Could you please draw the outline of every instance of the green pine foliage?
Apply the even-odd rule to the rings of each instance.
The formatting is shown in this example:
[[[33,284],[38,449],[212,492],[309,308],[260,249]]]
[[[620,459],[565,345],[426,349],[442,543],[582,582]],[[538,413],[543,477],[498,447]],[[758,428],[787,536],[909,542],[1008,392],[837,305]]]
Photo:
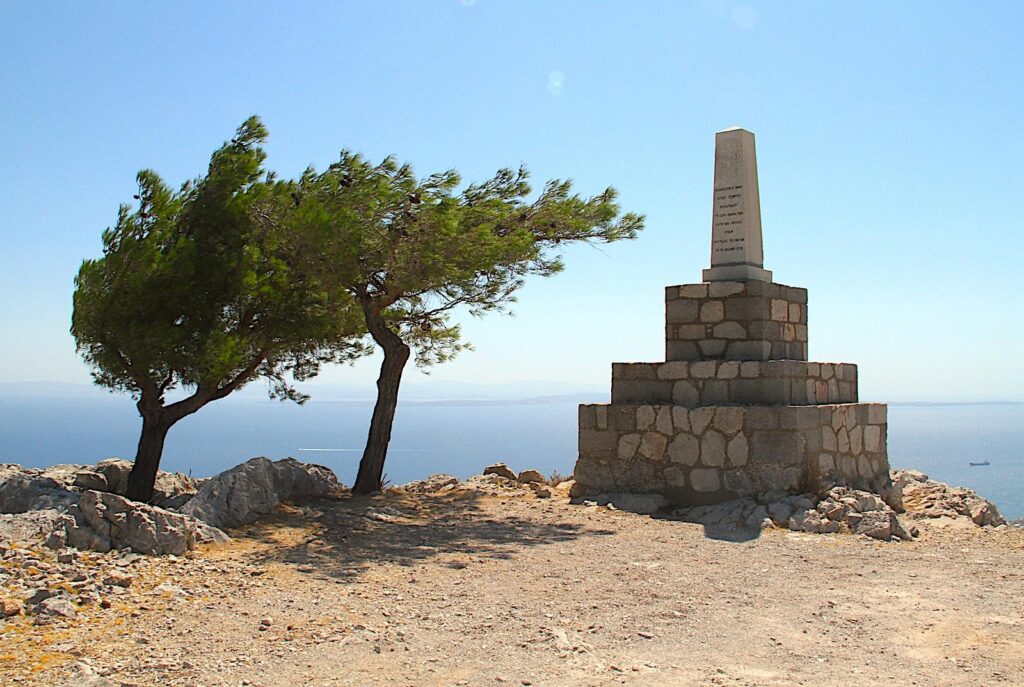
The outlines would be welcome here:
[[[569,242],[605,243],[635,238],[645,218],[633,213],[620,214],[613,187],[589,199],[572,193],[571,181],[549,180],[537,198],[528,200],[531,190],[526,169],[502,169],[491,179],[459,189],[462,180],[453,169],[417,180],[410,165],[400,165],[390,157],[375,165],[345,150],[338,161],[320,174],[310,168],[298,182],[299,213],[328,247],[330,276],[364,303],[364,311],[379,314],[391,330],[415,349],[417,362],[424,366],[446,361],[468,345],[460,340],[458,325],[450,321],[451,312],[461,307],[477,316],[493,311],[506,311],[528,275],[550,276],[565,267],[556,249]]]
[[[115,226],[103,232],[103,257],[83,262],[75,282],[72,333],[98,384],[134,396],[146,429],[166,429],[185,416],[260,377],[268,382],[271,396],[301,402],[305,399],[288,380],[310,378],[326,363],[350,360],[364,353],[362,318],[350,293],[320,279],[316,244],[295,217],[295,183],[278,181],[263,169],[266,130],[255,116],[238,128],[236,136],[213,154],[206,175],[173,190],[153,171],[139,172],[136,206],[121,205]],[[166,395],[174,389],[185,390],[183,399],[167,404]]]
[[[332,280],[359,301],[369,333],[384,352],[375,410],[354,490],[363,494],[379,489],[403,368],[412,351],[420,367],[447,361],[469,345],[461,340],[459,325],[451,321],[452,312],[461,307],[476,317],[494,311],[506,311],[528,275],[550,276],[564,268],[557,249],[570,242],[603,243],[635,238],[645,218],[633,213],[620,214],[614,188],[587,199],[573,193],[570,181],[550,180],[532,201],[527,170],[502,169],[491,179],[461,188],[461,177],[452,169],[418,179],[409,164],[398,164],[392,157],[375,164],[345,150],[338,161],[321,173],[309,168],[297,183],[297,214],[325,249],[325,282]]]

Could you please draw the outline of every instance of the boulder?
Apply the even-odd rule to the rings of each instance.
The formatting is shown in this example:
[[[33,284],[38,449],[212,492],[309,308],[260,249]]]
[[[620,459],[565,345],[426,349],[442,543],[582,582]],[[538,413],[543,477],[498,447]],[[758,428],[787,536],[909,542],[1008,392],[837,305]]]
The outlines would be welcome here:
[[[514,479],[510,479],[494,473],[470,476],[463,484],[466,489],[480,493],[496,495],[501,494],[506,494],[525,491],[527,487]]]
[[[434,474],[423,480],[411,482],[401,486],[398,488],[411,493],[435,493],[443,491],[448,491],[461,485],[459,479],[453,476],[445,474]]]
[[[789,521],[789,528],[792,530],[813,533],[835,533],[840,531],[841,527],[841,523],[831,520],[816,509],[812,510],[798,511],[792,515]]]
[[[150,503],[166,509],[179,509],[198,492],[205,480],[197,479],[179,472],[166,472],[160,471],[158,475],[154,486],[154,494]]]
[[[576,483],[572,478],[556,483],[552,488],[555,493],[563,497],[567,497],[571,495]]]
[[[787,523],[793,512],[792,508],[786,502],[773,502],[768,505],[767,512],[775,526],[783,526]]]
[[[36,614],[47,616],[58,616],[68,618],[74,616],[77,611],[76,607],[67,596],[61,595],[48,598],[39,603],[36,609]]]
[[[997,526],[1005,522],[994,503],[979,497],[968,502],[968,508],[971,519],[974,523],[980,526]]]
[[[904,508],[910,516],[916,518],[960,518],[969,520],[978,526],[998,526],[1006,523],[995,505],[972,490],[953,486],[929,479],[926,474],[911,470],[902,470],[892,473],[893,482],[901,487]]]
[[[123,495],[127,489],[127,483],[129,475],[133,466],[133,462],[118,458],[110,458],[97,462],[93,471],[103,476],[106,481],[108,486],[106,490]]]
[[[177,509],[186,503],[198,490],[205,480],[197,479],[179,472],[172,472],[159,471],[154,484],[154,493],[150,503],[165,509]],[[111,458],[98,462],[92,470],[103,477],[107,483],[107,487],[99,490],[126,495],[128,480],[134,462],[118,458]]]
[[[24,610],[22,602],[14,598],[6,596],[0,597],[0,618],[6,618],[22,614]]]
[[[801,494],[789,495],[780,492],[763,495],[760,503],[748,497],[714,504],[676,509],[672,515],[682,520],[701,524],[719,531],[750,531],[773,527],[788,528],[792,531],[823,534],[851,532],[888,540],[895,538],[910,539],[911,535],[903,526],[890,506],[876,495],[843,487],[835,487],[819,498]]]
[[[228,470],[204,482],[196,495],[181,508],[181,513],[194,517],[218,528],[236,527],[253,522],[261,516],[271,511],[277,504],[295,500],[322,498],[332,494],[339,486],[334,473],[326,467],[302,463],[290,457],[274,462],[264,457],[257,457]]]
[[[521,483],[525,484],[536,483],[546,483],[547,479],[540,471],[533,469],[529,469],[520,472],[516,479]]]
[[[13,514],[0,514],[0,541],[26,542],[40,539],[45,540],[52,531],[56,528],[62,517],[62,512],[55,509],[45,509]]]
[[[516,473],[503,462],[499,462],[486,467],[483,472],[483,475],[494,475],[515,481],[517,477]]]
[[[101,461],[94,466],[87,466],[72,464],[60,464],[41,469],[26,468],[13,464],[0,464],[0,513],[19,513],[47,509],[65,510],[77,501],[81,492],[91,490],[116,493],[122,495],[126,492],[128,478],[133,462],[115,458]],[[162,507],[173,507],[183,505],[198,489],[202,482],[181,473],[171,473],[160,471],[157,476],[152,504]]]
[[[73,484],[73,486],[82,490],[86,490],[109,491],[109,486],[106,477],[101,473],[89,470],[82,470],[76,474]]]
[[[73,474],[68,474],[68,466],[60,465],[43,470],[26,468],[15,464],[0,464],[0,513],[23,513],[34,510],[53,509],[63,509],[75,501],[77,495],[70,490],[70,484],[73,480]]]
[[[551,488],[540,482],[530,482],[529,486],[537,497],[542,499],[551,498],[552,494]]]
[[[854,532],[868,537],[885,541],[889,541],[893,535],[892,518],[890,513],[879,510],[875,510],[862,513],[856,523]]]
[[[85,491],[76,505],[71,507],[64,521],[67,544],[76,548],[104,552],[113,549],[129,548],[138,553],[155,555],[168,554],[180,555],[195,548],[197,542],[206,540],[227,541],[226,535],[197,521],[189,516],[133,501],[112,493],[95,491]]]

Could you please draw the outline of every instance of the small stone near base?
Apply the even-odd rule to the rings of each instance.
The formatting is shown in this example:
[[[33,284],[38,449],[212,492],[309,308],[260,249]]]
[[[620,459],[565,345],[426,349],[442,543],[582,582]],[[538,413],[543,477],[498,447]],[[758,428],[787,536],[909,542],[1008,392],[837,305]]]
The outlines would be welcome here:
[[[506,464],[502,462],[498,462],[487,467],[483,470],[483,475],[487,475],[492,474],[512,480],[516,480],[518,475]]]
[[[519,473],[518,477],[513,477],[522,484],[539,483],[544,483],[547,481],[544,475],[540,471],[533,469],[528,469]]]

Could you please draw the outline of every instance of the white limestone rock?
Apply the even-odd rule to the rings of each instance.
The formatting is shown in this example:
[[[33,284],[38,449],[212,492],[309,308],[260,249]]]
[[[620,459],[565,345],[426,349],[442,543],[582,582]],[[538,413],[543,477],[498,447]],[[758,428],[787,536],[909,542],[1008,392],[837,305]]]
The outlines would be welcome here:
[[[44,509],[21,513],[9,514],[0,514],[0,542],[27,542],[37,540],[45,540],[58,526],[62,517],[62,511],[54,509]]]
[[[182,513],[196,518],[218,528],[228,528],[250,523],[272,510],[275,505],[293,500],[323,498],[335,492],[339,487],[336,477],[328,468],[312,464],[304,464],[290,457],[273,462],[264,457],[256,457],[206,481],[195,496],[180,509]]]
[[[113,549],[129,548],[135,552],[149,555],[182,554],[195,548],[196,544],[203,541],[228,541],[225,534],[189,516],[133,501],[109,492],[88,491],[82,494],[78,504],[70,509],[71,517],[64,520],[68,545],[81,549],[88,549],[103,552]]]
[[[543,484],[547,481],[544,475],[540,471],[533,469],[528,469],[520,472],[516,478],[519,483],[526,484],[539,483]]]
[[[980,526],[999,526],[1006,523],[995,504],[980,496],[972,490],[930,480],[926,474],[911,470],[903,470],[892,473],[892,480],[895,488],[901,492],[903,504],[909,516],[917,519],[946,518],[965,518]]]
[[[453,476],[445,474],[434,474],[423,480],[411,482],[401,486],[398,488],[411,493],[436,493],[450,490],[456,488],[460,485],[460,480]]]
[[[71,484],[74,480],[74,470],[79,466],[59,465],[44,469],[29,469],[16,464],[0,464],[0,513],[14,514],[37,510],[52,509],[63,510],[77,499],[77,494],[71,490]]]
[[[500,461],[485,468],[482,474],[485,475],[489,475],[493,474],[508,479],[513,480],[517,480],[517,475],[508,465]]]

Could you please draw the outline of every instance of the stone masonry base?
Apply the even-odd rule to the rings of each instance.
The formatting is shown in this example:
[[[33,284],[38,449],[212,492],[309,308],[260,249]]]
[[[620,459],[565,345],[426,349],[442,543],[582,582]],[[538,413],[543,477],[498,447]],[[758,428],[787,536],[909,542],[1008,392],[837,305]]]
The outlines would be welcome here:
[[[879,493],[890,481],[887,454],[887,407],[883,404],[849,403],[807,406],[706,406],[609,404],[579,406],[579,459],[575,467],[576,493],[582,496],[611,492],[660,493],[676,503],[691,505],[714,503],[745,496],[758,497],[780,492],[820,492],[838,484]]]

